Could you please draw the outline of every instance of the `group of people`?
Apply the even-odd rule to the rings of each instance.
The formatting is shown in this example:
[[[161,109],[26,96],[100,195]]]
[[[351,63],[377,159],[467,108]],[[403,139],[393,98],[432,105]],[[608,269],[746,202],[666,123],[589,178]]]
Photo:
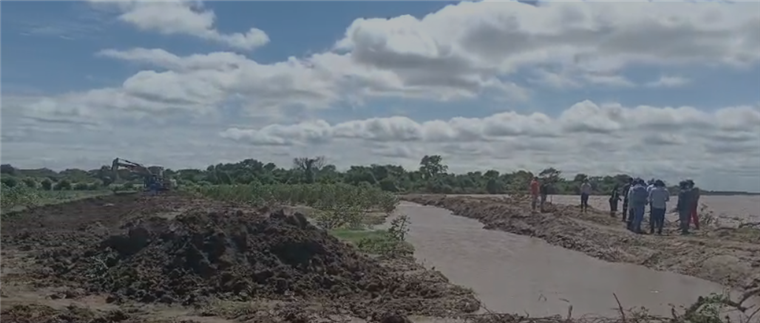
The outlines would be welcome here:
[[[641,227],[648,205],[650,214],[649,213],[650,234],[662,234],[668,202],[670,201],[670,193],[663,181],[653,179],[647,182],[640,178],[629,178],[628,182],[620,189],[620,185],[615,185],[609,196],[610,216],[616,217],[619,201],[623,201],[622,221],[626,223],[628,230],[640,234],[644,233]],[[693,180],[684,180],[679,183],[679,191],[677,205],[675,211],[679,214],[680,228],[681,234],[687,235],[693,221],[696,229],[699,229],[699,220],[697,212],[699,201],[700,193]],[[545,203],[550,190],[549,183],[540,183],[538,177],[534,177],[530,184],[530,191],[532,199],[532,208],[534,212],[538,206],[543,213]],[[592,191],[592,186],[588,180],[584,180],[580,187],[581,212],[588,212],[588,201]]]
[[[670,199],[670,193],[662,180],[651,179],[648,183],[639,178],[629,180],[620,193],[618,185],[613,188],[609,198],[611,216],[615,217],[619,200],[623,201],[622,221],[626,223],[628,230],[639,234],[643,233],[641,226],[644,218],[647,206],[649,206],[650,214],[649,222],[650,226],[650,234],[662,234],[667,206]],[[695,229],[699,229],[699,219],[697,211],[699,203],[700,192],[692,180],[684,180],[679,183],[679,191],[677,204],[675,210],[678,214],[681,234],[687,235],[693,221]]]

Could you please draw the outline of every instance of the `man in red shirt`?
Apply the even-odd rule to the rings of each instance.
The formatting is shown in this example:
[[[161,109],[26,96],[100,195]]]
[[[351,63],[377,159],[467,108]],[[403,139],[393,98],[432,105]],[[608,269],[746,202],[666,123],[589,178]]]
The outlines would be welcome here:
[[[535,212],[539,197],[539,192],[540,184],[538,180],[538,177],[534,177],[530,184],[531,204],[532,208]]]

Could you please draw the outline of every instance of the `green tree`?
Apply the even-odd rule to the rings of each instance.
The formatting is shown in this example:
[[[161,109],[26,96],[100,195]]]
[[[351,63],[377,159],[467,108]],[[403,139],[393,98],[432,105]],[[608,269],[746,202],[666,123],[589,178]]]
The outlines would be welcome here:
[[[314,183],[316,179],[316,175],[320,169],[324,166],[324,157],[319,157],[311,158],[305,157],[293,158],[293,167],[299,171],[303,172],[305,181],[307,183]]]
[[[444,161],[440,155],[425,155],[420,162],[420,167],[419,172],[423,175],[423,179],[428,180],[437,176],[437,175],[446,173],[448,170],[448,166],[442,163]]]
[[[3,174],[11,175],[15,175],[16,171],[16,170],[12,165],[8,164],[4,164],[0,165],[0,173]]]

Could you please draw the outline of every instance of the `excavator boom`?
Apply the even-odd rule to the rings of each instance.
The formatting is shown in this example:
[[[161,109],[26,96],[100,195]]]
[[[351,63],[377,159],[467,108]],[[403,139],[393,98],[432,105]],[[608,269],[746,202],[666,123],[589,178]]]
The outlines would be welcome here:
[[[144,179],[144,185],[147,187],[151,186],[155,183],[158,183],[162,190],[168,190],[172,187],[171,182],[168,178],[164,178],[162,170],[157,173],[151,172],[150,168],[138,163],[132,162],[125,159],[117,158],[112,161],[112,171],[114,180],[119,179],[118,169],[126,169],[133,173],[143,177]]]

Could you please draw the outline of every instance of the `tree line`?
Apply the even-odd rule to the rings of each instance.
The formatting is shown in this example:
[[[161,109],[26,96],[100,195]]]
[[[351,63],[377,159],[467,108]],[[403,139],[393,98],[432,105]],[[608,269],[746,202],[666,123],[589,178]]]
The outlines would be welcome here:
[[[532,178],[537,175],[542,181],[551,183],[552,194],[578,194],[580,184],[588,178],[595,194],[609,194],[616,185],[622,186],[630,177],[626,174],[592,176],[580,173],[570,178],[565,177],[559,169],[547,168],[536,174],[525,170],[519,170],[507,173],[494,170],[469,172],[457,174],[451,173],[440,155],[426,155],[420,161],[418,169],[409,169],[396,165],[386,165],[350,166],[346,171],[340,171],[322,157],[309,157],[295,158],[289,167],[282,167],[270,162],[266,163],[255,159],[246,159],[236,163],[222,163],[209,166],[205,169],[166,169],[163,174],[177,180],[179,186],[199,186],[229,184],[259,184],[339,183],[374,186],[386,191],[400,193],[471,194],[513,194],[517,192],[526,192]],[[5,187],[25,186],[45,190],[95,190],[120,186],[134,186],[142,184],[142,178],[125,170],[120,170],[116,177],[108,164],[94,170],[68,169],[58,172],[48,169],[27,169],[17,168],[4,163],[0,168],[2,183]],[[752,194],[744,192],[713,192],[702,190],[707,194]],[[671,186],[673,192],[677,191],[677,187]]]

